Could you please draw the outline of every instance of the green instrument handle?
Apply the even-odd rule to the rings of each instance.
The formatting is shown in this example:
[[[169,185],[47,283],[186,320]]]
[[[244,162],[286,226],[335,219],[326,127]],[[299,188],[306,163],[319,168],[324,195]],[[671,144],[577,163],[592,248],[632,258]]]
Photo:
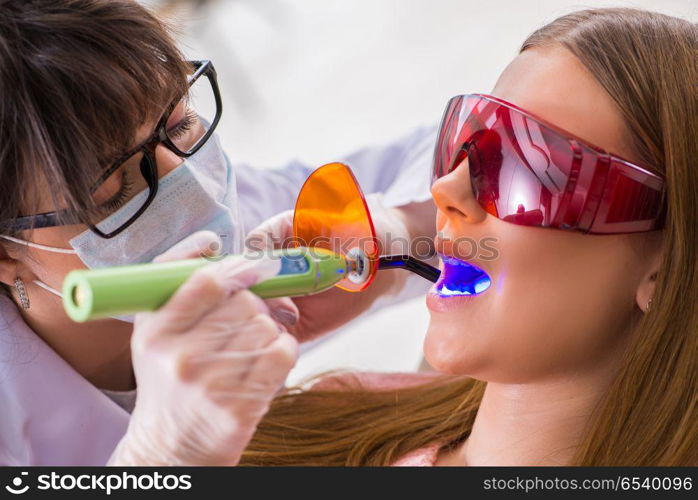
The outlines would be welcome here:
[[[66,312],[76,323],[115,316],[156,310],[166,303],[181,285],[197,270],[216,261],[204,258],[159,263],[151,263],[100,269],[71,271],[66,277],[63,284],[63,301]],[[280,258],[282,268],[276,276],[250,287],[250,291],[263,298],[306,295],[319,292],[331,287],[347,276],[351,269],[349,261],[339,254],[319,248],[298,247],[271,251],[271,258]]]

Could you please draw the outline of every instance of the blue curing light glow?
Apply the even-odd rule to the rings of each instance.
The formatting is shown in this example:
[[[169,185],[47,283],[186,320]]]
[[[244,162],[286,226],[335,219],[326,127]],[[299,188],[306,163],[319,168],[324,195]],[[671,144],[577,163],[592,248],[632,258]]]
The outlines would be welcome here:
[[[475,295],[480,294],[490,287],[491,283],[491,279],[485,271],[470,263],[449,256],[441,255],[441,259],[443,263],[443,270],[435,286],[436,292],[442,296],[452,296]]]

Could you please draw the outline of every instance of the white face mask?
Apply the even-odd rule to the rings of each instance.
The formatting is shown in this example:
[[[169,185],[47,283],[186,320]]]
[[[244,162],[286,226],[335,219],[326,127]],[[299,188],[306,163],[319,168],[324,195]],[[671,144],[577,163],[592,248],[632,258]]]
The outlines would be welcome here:
[[[194,232],[208,230],[220,235],[222,243],[221,254],[239,253],[242,246],[244,229],[239,222],[236,186],[234,172],[220,145],[218,138],[215,133],[199,151],[159,180],[158,192],[150,206],[133,224],[112,239],[104,239],[88,229],[70,240],[71,249],[52,247],[5,236],[0,237],[36,249],[57,253],[77,255],[88,268],[102,268],[148,262]],[[108,218],[99,223],[100,230],[109,230],[119,226],[130,211],[129,203],[142,204],[147,192],[141,192]],[[59,291],[37,280],[35,284],[62,298]],[[115,318],[133,323],[133,316],[120,316]]]

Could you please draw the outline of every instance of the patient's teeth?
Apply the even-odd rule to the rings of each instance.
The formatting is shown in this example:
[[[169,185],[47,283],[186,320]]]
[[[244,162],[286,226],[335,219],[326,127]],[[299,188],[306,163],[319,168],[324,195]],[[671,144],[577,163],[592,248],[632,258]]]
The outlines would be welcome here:
[[[476,295],[483,292],[491,285],[491,280],[485,271],[470,263],[448,256],[442,256],[443,270],[440,281],[437,284],[436,291],[443,296]]]

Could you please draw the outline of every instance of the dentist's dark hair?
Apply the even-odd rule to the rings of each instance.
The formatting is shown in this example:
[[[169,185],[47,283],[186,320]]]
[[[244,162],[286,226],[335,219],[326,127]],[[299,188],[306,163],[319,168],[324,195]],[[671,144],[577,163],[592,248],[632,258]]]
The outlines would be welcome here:
[[[0,234],[13,235],[6,222],[23,215],[36,214],[40,205],[49,212],[65,207],[78,217],[95,210],[89,189],[100,171],[108,167],[117,155],[132,146],[138,126],[156,119],[174,98],[185,93],[188,67],[165,25],[140,4],[131,0],[0,0],[0,155]],[[4,256],[3,241],[0,245],[0,258]],[[0,291],[8,292],[4,284]]]
[[[0,206],[0,234],[8,234],[9,228],[2,223],[19,216],[34,214],[40,204],[49,210],[66,208],[79,215],[94,210],[90,189],[99,172],[108,167],[117,155],[132,146],[138,126],[157,118],[172,99],[186,92],[187,65],[164,25],[144,7],[132,0],[0,0]]]

